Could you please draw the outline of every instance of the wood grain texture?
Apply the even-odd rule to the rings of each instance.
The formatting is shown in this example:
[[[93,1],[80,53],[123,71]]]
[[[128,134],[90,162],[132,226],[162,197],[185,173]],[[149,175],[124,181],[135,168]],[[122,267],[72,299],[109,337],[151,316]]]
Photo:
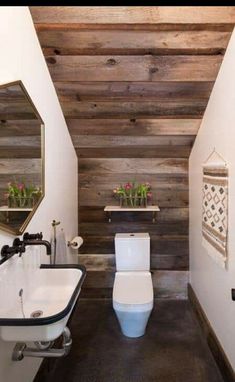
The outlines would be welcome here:
[[[24,136],[24,137],[14,135],[16,136],[4,137],[0,137],[0,150],[2,146],[3,147],[13,146],[18,147],[22,147],[22,146],[30,148],[40,148],[41,146],[41,137],[40,135],[36,136],[37,135],[30,137],[32,136]]]
[[[170,222],[179,223],[187,223],[189,215],[188,208],[177,208],[171,207],[173,208],[162,208],[157,214],[157,223],[166,223]],[[107,223],[107,216],[102,207],[93,207],[86,206],[80,207],[79,214],[79,219],[80,223]],[[141,212],[122,212],[121,214],[117,212],[113,212],[112,215],[113,220],[113,224],[126,222],[127,223],[132,222],[136,223],[139,221],[147,223],[150,223],[150,216],[148,212],[145,213]]]
[[[152,200],[154,204],[158,204],[161,208],[165,207],[169,208],[174,207],[178,208],[181,207],[187,207],[189,203],[188,200],[188,190],[178,190],[173,188],[168,190],[166,189],[160,189],[158,188],[153,191],[153,198]],[[103,190],[105,189],[95,187],[96,188],[86,189],[79,188],[79,205],[82,206],[90,205],[91,206],[101,206],[118,204],[118,201],[115,202],[113,196],[112,191]],[[151,180],[151,176],[149,179]]]
[[[78,254],[78,263],[84,265],[88,271],[115,271],[116,269],[115,258],[115,254],[97,254],[99,255],[93,254],[84,255]],[[188,255],[175,255],[171,254],[165,255],[160,254],[156,255],[152,254],[151,257],[151,261],[150,265],[151,269],[160,270],[187,270],[189,265]]]
[[[45,7],[33,6],[30,9],[34,22],[39,30],[46,29],[46,30],[58,28],[59,29],[71,27],[78,29],[91,27],[102,29],[102,27],[119,28],[130,28],[157,29],[190,29],[223,27],[223,29],[232,30],[235,20],[235,9],[233,6],[215,7],[203,7],[203,13],[201,6],[191,7],[192,6],[156,7],[147,6],[143,7],[130,7],[125,6],[111,7],[100,7],[98,10],[97,7],[48,6],[45,13]]]
[[[66,118],[133,118],[169,118],[198,118],[202,117],[208,101],[202,100],[192,101],[188,101],[180,102],[160,102],[156,101],[132,102],[101,101],[93,102],[86,101],[82,102],[66,102],[62,103],[62,108]]]
[[[186,82],[180,81],[157,81],[153,82],[115,81],[71,82],[72,81],[64,82],[54,81],[59,98],[61,102],[94,101],[112,101],[136,101],[141,100],[156,101],[169,101],[208,100],[210,94],[213,86],[213,82],[203,81],[194,82],[190,81]]]
[[[150,146],[135,146],[115,147],[111,147],[92,148],[88,147],[82,148],[77,148],[76,151],[78,158],[111,158],[115,157],[122,158],[131,158],[135,157],[142,158],[180,158],[189,158],[190,153],[192,148],[190,143],[190,145],[179,145],[172,147],[172,145]]]
[[[145,148],[157,146],[167,146],[174,149],[174,146],[192,146],[195,138],[195,136],[178,136],[151,136],[151,138],[148,136],[125,136],[124,140],[122,135],[111,136],[107,135],[99,136],[101,135],[88,135],[90,136],[82,135],[72,135],[71,137],[75,148],[106,148],[104,147],[112,148],[116,148],[129,147],[131,150],[131,146]],[[1,144],[1,137],[0,139],[0,146]]]
[[[152,272],[152,276],[154,292],[154,298],[166,298],[183,299],[187,298],[188,271],[177,271],[157,270]],[[115,272],[109,271],[88,271],[87,276],[85,280],[83,285],[81,297],[86,297],[87,295],[90,297],[100,297],[100,293],[102,293],[105,288],[108,293],[107,297],[112,297],[112,290],[115,276]],[[90,288],[94,294],[91,296],[89,292]],[[94,284],[96,286],[94,289]]]
[[[24,159],[19,158],[15,159],[1,159],[0,162],[0,174],[11,174],[9,175],[17,174],[26,174],[28,173],[37,174],[37,173],[41,174],[41,169],[42,163],[41,159]]]
[[[138,174],[134,173],[116,173],[118,172],[110,173],[105,173],[105,175],[101,173],[85,173],[79,172],[79,186],[85,189],[87,188],[91,188],[94,186],[101,187],[112,192],[113,189],[119,185],[127,183],[128,179],[131,179],[137,182],[148,182],[150,177],[149,174],[142,173]],[[173,171],[170,173],[155,173],[151,180],[151,184],[154,189],[158,188],[175,188],[179,190],[188,190],[188,172],[180,172],[174,173]]]
[[[68,81],[70,82],[77,81],[148,81],[152,82],[159,81],[202,81],[202,77],[206,81],[214,81],[217,75],[222,59],[221,55],[208,56],[204,55],[190,56],[173,56],[175,55],[161,56],[148,55],[140,56],[122,56],[118,55],[102,56],[60,56],[48,56],[46,59],[53,81]]]
[[[41,148],[32,148],[25,146],[18,147],[9,145],[5,147],[1,146],[0,149],[0,158],[41,158]]]
[[[223,54],[227,46],[230,36],[230,32],[204,31],[133,31],[119,30],[71,31],[62,31],[53,30],[49,31],[39,31],[38,36],[45,55],[51,55],[55,54],[64,55],[130,55],[163,54],[161,55],[171,54],[180,55],[188,54],[192,55],[205,54]]]
[[[117,158],[105,159],[92,159],[89,158],[85,159],[79,159],[79,173],[94,174],[100,173],[104,174],[111,173],[146,174],[150,174],[154,175],[159,174],[187,174],[188,170],[188,159],[176,158],[153,159],[151,158],[149,159],[129,158],[125,160]]]
[[[87,266],[89,273],[84,293],[88,297],[111,297],[114,273],[114,236],[116,232],[149,232],[151,237],[151,265],[156,295],[162,297],[186,296],[186,273],[179,273],[187,270],[189,265],[188,222],[188,158],[217,75],[235,22],[235,7],[165,7],[46,7],[32,7],[31,9],[38,34],[78,157],[79,185],[79,230],[85,241],[80,250],[80,261]],[[119,203],[113,198],[112,190],[119,185],[133,180],[152,183],[153,201],[161,206],[155,224],[151,224],[151,213],[114,213],[110,224],[103,210],[105,205]]]
[[[177,255],[188,255],[189,247],[188,239],[188,235],[168,235],[167,233],[164,235],[151,235],[151,257],[153,254],[168,255],[174,254]],[[79,251],[82,254],[110,254],[115,253],[114,246],[114,236],[99,236],[99,233],[97,231],[97,236],[86,236],[83,244]]]
[[[41,180],[41,173],[22,173],[2,174],[1,172],[0,181],[0,189],[2,189],[6,190],[8,181],[9,182],[21,182],[23,181],[27,184],[31,182],[35,185],[37,186],[41,186],[42,181]]]
[[[178,119],[174,118],[160,119],[135,119],[137,118],[129,119],[107,119],[109,118],[101,119],[71,119],[67,118],[66,121],[68,127],[71,135],[101,135],[144,136],[159,136],[178,135],[182,136],[187,135],[196,135],[201,123],[201,119]]]
[[[0,120],[0,137],[12,137],[19,136],[17,137],[28,136],[36,136],[40,135],[41,130],[41,126],[38,120],[24,120],[20,119],[22,120]]]
[[[130,229],[131,224],[131,232],[137,233],[140,232],[149,232],[150,236],[153,235],[164,235],[166,231],[170,235],[188,235],[188,221],[184,222],[183,221],[179,222],[167,222],[165,223],[157,220],[157,224],[153,224],[151,220],[151,214],[149,214],[149,222],[132,222],[128,225],[126,221],[116,223],[114,219],[111,223],[100,223],[96,225],[92,222],[93,223],[80,223],[80,230],[81,236],[86,235],[92,236],[92,235],[96,236],[98,231],[101,236],[109,235],[114,237],[117,232],[129,233]]]

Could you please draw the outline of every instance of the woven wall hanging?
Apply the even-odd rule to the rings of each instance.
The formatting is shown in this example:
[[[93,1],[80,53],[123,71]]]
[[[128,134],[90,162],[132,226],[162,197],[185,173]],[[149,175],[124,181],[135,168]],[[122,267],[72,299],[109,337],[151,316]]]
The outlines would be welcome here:
[[[223,158],[214,149],[203,165],[203,181],[202,204],[202,228],[203,246],[207,249],[207,253],[214,258],[217,263],[223,267],[225,267],[227,259],[228,218],[228,169],[227,164]]]

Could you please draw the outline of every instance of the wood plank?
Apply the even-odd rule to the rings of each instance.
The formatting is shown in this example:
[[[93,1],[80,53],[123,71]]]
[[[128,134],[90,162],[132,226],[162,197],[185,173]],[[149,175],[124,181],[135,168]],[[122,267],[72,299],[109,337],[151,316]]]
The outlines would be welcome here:
[[[194,118],[201,118],[206,108],[207,102],[203,100],[204,101],[186,101],[178,103],[176,102],[153,102],[148,101],[142,102],[121,102],[111,101],[99,102],[101,101],[91,102],[86,101],[82,102],[66,102],[61,105],[66,118],[73,118],[77,119],[82,118],[131,118],[151,118],[149,119],[158,118],[187,118],[185,119]]]
[[[40,135],[41,131],[41,125],[39,121],[37,120],[0,120],[0,137],[29,136],[35,136]]]
[[[25,104],[16,103],[12,102],[11,104],[1,104],[0,102],[0,120],[6,122],[4,121],[11,120],[37,120],[36,114],[29,103]],[[39,120],[38,123],[40,123]]]
[[[41,173],[41,165],[42,167],[41,159],[24,159],[18,158],[16,159],[1,159],[0,162],[0,174],[25,174],[30,173],[34,174],[37,173]]]
[[[33,148],[40,148],[41,146],[41,137],[40,135],[34,136],[24,136],[22,139],[22,136],[16,136],[4,137],[0,137],[0,150],[1,148],[1,147],[5,147],[12,146],[16,148],[24,147]]]
[[[131,158],[135,157],[144,158],[189,158],[190,152],[191,152],[192,144],[187,146],[179,145],[172,147],[171,145],[151,146],[148,147],[144,146],[140,146],[136,147],[132,146],[122,147],[115,147],[89,148],[82,148],[76,149],[76,151],[78,158]]]
[[[68,79],[68,82],[54,82],[58,96],[61,102],[90,101],[109,101],[113,100],[118,101],[136,101],[140,100],[157,101],[165,100],[170,101],[177,101],[182,100],[186,101],[195,99],[198,100],[208,100],[214,83],[205,81],[192,82],[190,81],[186,82],[166,81],[147,82],[121,81],[117,82],[111,81],[75,82],[70,82]]]
[[[189,212],[188,208],[162,208],[157,214],[157,222],[156,224],[164,222],[164,223],[169,222],[188,223],[189,216]],[[92,223],[94,224],[107,222],[107,217],[102,207],[92,207],[87,206],[83,207],[80,207],[79,212],[79,223]],[[112,224],[119,223],[124,221],[127,223],[132,222],[136,222],[140,221],[150,223],[149,213],[137,212],[124,212],[120,213],[116,212],[112,212]]]
[[[45,29],[68,28],[73,26],[77,28],[100,28],[109,26],[115,29],[120,28],[134,28],[163,29],[181,29],[185,30],[188,26],[189,29],[198,28],[223,27],[231,31],[235,23],[235,8],[232,6],[203,6],[203,12],[201,6],[173,6],[175,7],[167,6],[162,7],[150,6],[132,6],[100,7],[97,10],[97,7],[47,6],[46,11],[44,6],[32,6],[30,9],[34,22],[39,30]]]
[[[115,262],[115,254],[107,255],[101,255],[89,254],[87,255],[78,255],[78,263],[84,265],[88,271],[115,271],[116,267]],[[156,269],[163,270],[163,269],[168,270],[172,269],[173,270],[188,270],[189,261],[187,255],[151,255],[151,263],[150,265],[152,270]]]
[[[155,254],[158,255],[184,255],[188,256],[189,250],[189,245],[188,236],[182,235],[169,235],[165,234],[160,236],[154,235],[151,236],[151,255]],[[114,236],[84,236],[84,242],[79,251],[80,254],[111,254],[115,253],[114,246]]]
[[[192,56],[176,56],[172,55],[164,56],[154,56],[150,55],[140,56],[122,56],[118,55],[106,56],[60,56],[47,56],[46,59],[53,81],[68,81],[72,82],[83,81],[148,81],[152,82],[159,81],[206,81],[214,81],[216,77],[222,61],[222,56],[208,56],[204,55]]]
[[[38,36],[45,55],[51,55],[55,54],[64,55],[131,55],[159,54],[163,55],[170,54],[180,55],[189,54],[193,55],[202,54],[224,54],[226,48],[231,35],[231,32],[203,31],[133,31],[119,30],[113,31],[101,30],[83,31],[79,30],[75,31],[62,31],[53,30],[49,31],[38,31]]]
[[[29,104],[29,100],[27,98],[25,93],[20,84],[13,84],[5,86],[4,86],[0,88],[0,102],[1,104],[5,104],[17,102],[21,103],[22,107],[23,105],[27,105]]]
[[[158,255],[156,256],[152,255],[150,261],[150,263],[151,269],[164,270],[189,270],[189,258],[188,254],[186,255],[180,255],[176,256],[168,255]]]
[[[128,135],[131,136],[142,135],[146,136],[177,135],[196,135],[201,123],[201,119],[174,119],[176,118],[169,119],[135,119],[137,118],[129,119],[71,119],[67,118],[66,121],[69,131],[71,135],[120,135],[124,136]]]
[[[19,147],[7,145],[9,146],[5,147],[1,146],[0,149],[0,158],[41,158],[41,149],[36,147],[37,148],[33,147],[32,148],[25,146]]]
[[[150,213],[150,218],[148,223],[143,221],[139,222],[132,222],[128,224],[126,221],[120,222],[116,222],[113,220],[111,224],[107,222],[95,224],[93,222],[89,222],[81,223],[79,228],[81,236],[85,235],[92,236],[92,235],[96,236],[98,231],[100,236],[110,235],[114,235],[118,232],[127,233],[131,232],[135,233],[142,232],[147,232],[151,235],[162,235],[167,233],[169,235],[188,235],[188,221],[184,222],[185,221],[179,222],[163,222],[159,221],[155,224],[152,223]]]
[[[86,159],[80,159],[79,164],[79,173],[94,174],[120,173],[125,174],[123,173],[144,174],[151,174],[155,175],[160,174],[187,174],[188,170],[188,159],[177,158],[171,159],[172,158],[156,159],[141,159],[137,158],[125,159],[127,160],[113,158],[111,159],[92,159],[88,158]]]
[[[8,181],[9,182],[25,182],[23,183],[28,184],[32,183],[37,186],[40,186],[41,184],[41,174],[39,173],[25,173],[19,174],[21,173],[13,174],[14,173],[8,174],[2,174],[1,172],[0,177],[0,189],[5,190],[6,190]]]
[[[158,189],[153,191],[153,195],[152,200],[153,204],[157,204],[161,208],[165,207],[167,208],[176,207],[174,208],[181,207],[187,207],[189,203],[188,198],[188,190],[181,190],[173,189],[169,190],[165,189]],[[118,200],[115,201],[114,196],[113,198],[112,190],[94,189],[93,188],[89,189],[85,189],[79,188],[79,206],[101,206],[119,204]]]
[[[78,257],[78,264],[84,265],[86,267],[87,271],[114,271],[115,269],[115,255],[113,254],[97,255],[91,254],[93,255],[83,255],[79,254]]]
[[[192,146],[195,136],[179,136],[181,135],[173,136],[152,136],[151,138],[148,136],[125,136],[124,140],[122,135],[111,136],[107,135],[99,136],[101,135],[72,135],[71,137],[75,148],[106,148],[129,147],[131,150],[131,146],[144,148],[150,146],[170,146],[174,151],[174,146]],[[0,139],[0,146],[1,144],[1,137]]]
[[[104,189],[111,191],[119,185],[124,184],[131,180],[135,180],[137,182],[150,182],[151,180],[152,189],[164,188],[169,189],[188,190],[188,176],[187,172],[174,174],[175,173],[168,174],[160,173],[150,177],[148,174],[139,174],[127,173],[123,174],[117,173],[93,174],[89,174],[85,173],[79,173],[79,178],[78,182],[80,187],[84,189],[89,188],[95,187]]]
[[[152,278],[155,298],[168,298],[183,299],[187,298],[188,271],[175,271],[155,270],[152,274]],[[95,289],[104,288],[109,288],[112,290],[114,282],[115,272],[113,271],[88,271],[87,276],[84,282],[82,289],[85,290],[91,288],[97,288]]]

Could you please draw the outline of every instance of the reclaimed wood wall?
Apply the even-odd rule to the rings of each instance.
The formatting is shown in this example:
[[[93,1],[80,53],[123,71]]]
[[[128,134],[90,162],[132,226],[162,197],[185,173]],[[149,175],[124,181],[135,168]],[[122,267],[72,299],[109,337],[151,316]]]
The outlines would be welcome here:
[[[83,297],[111,297],[115,269],[114,256],[114,236],[116,232],[149,232],[151,237],[151,266],[156,297],[185,297],[189,262],[188,235],[188,158],[235,22],[235,7],[202,7],[173,7],[31,7],[31,11],[40,42],[57,92],[78,157],[79,173],[78,195],[79,199],[79,234],[85,239],[79,255],[79,261],[87,266],[88,274],[83,290]],[[112,191],[118,184],[133,180],[141,182],[150,182],[153,186],[154,200],[161,208],[154,225],[151,221],[149,213],[114,213],[112,222],[108,223],[103,210],[105,205],[114,204]]]

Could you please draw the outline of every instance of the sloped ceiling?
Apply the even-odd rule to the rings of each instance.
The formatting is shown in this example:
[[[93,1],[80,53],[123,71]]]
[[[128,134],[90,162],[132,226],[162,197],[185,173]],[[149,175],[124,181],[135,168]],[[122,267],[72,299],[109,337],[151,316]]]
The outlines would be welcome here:
[[[130,148],[135,152],[146,146],[145,157],[157,150],[158,157],[169,157],[169,153],[174,157],[188,157],[196,135],[235,22],[235,7],[56,7],[30,7],[41,45],[60,100],[61,104],[78,156],[99,156],[102,149],[106,147],[106,155],[110,156],[119,149],[123,157],[130,156]]]

